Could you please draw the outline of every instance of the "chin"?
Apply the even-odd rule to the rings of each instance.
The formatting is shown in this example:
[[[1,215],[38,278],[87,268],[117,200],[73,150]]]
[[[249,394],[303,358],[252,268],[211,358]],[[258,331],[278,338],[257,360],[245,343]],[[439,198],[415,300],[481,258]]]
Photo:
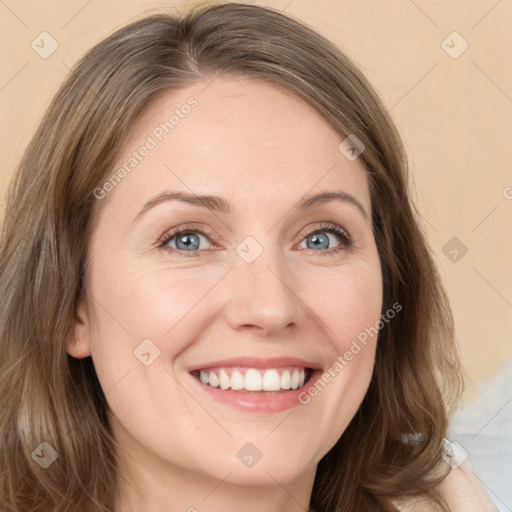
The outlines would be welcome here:
[[[246,486],[276,486],[276,481],[283,485],[294,482],[306,474],[315,473],[317,465],[322,456],[316,456],[312,452],[309,457],[300,449],[301,443],[291,443],[289,448],[284,446],[280,449],[271,448],[267,442],[267,448],[257,449],[255,444],[240,442],[236,444],[241,447],[234,451],[234,457],[224,455],[215,461],[214,456],[210,451],[210,459],[211,465],[208,469],[208,473],[215,478],[223,480],[227,477],[226,481],[233,485]],[[211,474],[211,469],[215,467],[215,473]]]

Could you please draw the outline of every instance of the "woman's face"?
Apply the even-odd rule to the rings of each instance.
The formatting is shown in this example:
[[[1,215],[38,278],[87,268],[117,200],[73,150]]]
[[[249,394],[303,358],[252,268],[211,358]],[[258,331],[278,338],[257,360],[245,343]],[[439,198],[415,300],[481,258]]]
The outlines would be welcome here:
[[[103,201],[90,245],[89,305],[79,304],[74,341],[67,349],[75,358],[91,355],[110,408],[113,429],[135,471],[200,475],[244,485],[283,483],[314,475],[317,463],[337,441],[361,404],[372,375],[376,336],[367,336],[365,345],[357,339],[379,320],[382,303],[381,270],[371,222],[371,206],[367,176],[359,159],[349,159],[337,148],[343,139],[308,105],[281,89],[260,81],[224,77],[164,95],[150,106],[134,128],[131,138],[106,185],[94,194]],[[180,235],[172,235],[176,228],[184,229]]]

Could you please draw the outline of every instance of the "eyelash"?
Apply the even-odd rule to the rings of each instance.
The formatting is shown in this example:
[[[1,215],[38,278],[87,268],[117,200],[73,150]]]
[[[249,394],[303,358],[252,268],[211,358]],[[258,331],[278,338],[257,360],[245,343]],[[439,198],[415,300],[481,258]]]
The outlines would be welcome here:
[[[304,233],[301,242],[308,236],[313,234],[327,232],[335,234],[340,238],[341,242],[339,246],[335,248],[331,248],[323,251],[315,251],[322,255],[331,255],[342,250],[350,250],[353,246],[353,242],[351,238],[345,230],[335,224],[329,223],[324,223],[319,226],[312,228]],[[170,253],[177,253],[181,256],[188,257],[197,257],[202,250],[187,252],[168,247],[167,244],[173,239],[181,234],[190,233],[197,233],[202,235],[207,238],[213,238],[212,234],[207,230],[200,229],[192,226],[185,225],[164,234],[157,243],[159,249],[163,249]]]

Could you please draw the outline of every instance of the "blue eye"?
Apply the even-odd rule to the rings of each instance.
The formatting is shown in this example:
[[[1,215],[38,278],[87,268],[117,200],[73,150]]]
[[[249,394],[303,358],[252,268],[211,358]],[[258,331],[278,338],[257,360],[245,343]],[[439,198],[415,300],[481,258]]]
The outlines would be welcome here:
[[[333,234],[326,231],[323,232],[318,232],[308,235],[305,240],[308,243],[306,244],[308,249],[329,249],[332,242],[328,236]]]
[[[344,249],[347,250],[352,247],[352,240],[346,231],[337,225],[328,223],[316,227],[305,234],[301,244],[306,243],[306,247],[300,247],[300,250],[308,249],[320,253],[331,254]],[[159,247],[169,252],[188,257],[197,256],[206,249],[201,247],[201,237],[211,242],[209,235],[199,229],[188,226],[183,226],[172,231],[166,234],[159,244]],[[331,239],[335,235],[341,242],[337,245],[331,248]]]
[[[338,226],[333,224],[325,224],[308,233],[304,239],[306,243],[306,249],[311,249],[318,252],[319,248],[323,252],[332,253],[344,249],[349,249],[352,245],[352,241],[347,232]],[[337,247],[331,247],[331,240],[328,234],[335,235],[334,238],[338,238],[341,242]]]
[[[200,247],[201,242],[200,237],[208,238],[206,234],[199,230],[195,229],[182,228],[168,234],[162,242],[161,247],[173,252],[175,251],[184,252],[196,252]],[[174,240],[175,247],[169,246]]]

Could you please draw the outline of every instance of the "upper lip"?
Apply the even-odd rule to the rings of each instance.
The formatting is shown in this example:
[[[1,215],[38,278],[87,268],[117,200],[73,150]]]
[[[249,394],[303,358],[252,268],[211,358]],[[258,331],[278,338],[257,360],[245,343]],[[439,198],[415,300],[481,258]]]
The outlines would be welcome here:
[[[243,356],[241,357],[218,360],[193,366],[188,369],[189,372],[193,372],[198,370],[214,368],[229,367],[264,368],[266,369],[293,366],[302,367],[316,370],[321,368],[313,362],[294,357],[282,357],[260,358],[249,356]]]

